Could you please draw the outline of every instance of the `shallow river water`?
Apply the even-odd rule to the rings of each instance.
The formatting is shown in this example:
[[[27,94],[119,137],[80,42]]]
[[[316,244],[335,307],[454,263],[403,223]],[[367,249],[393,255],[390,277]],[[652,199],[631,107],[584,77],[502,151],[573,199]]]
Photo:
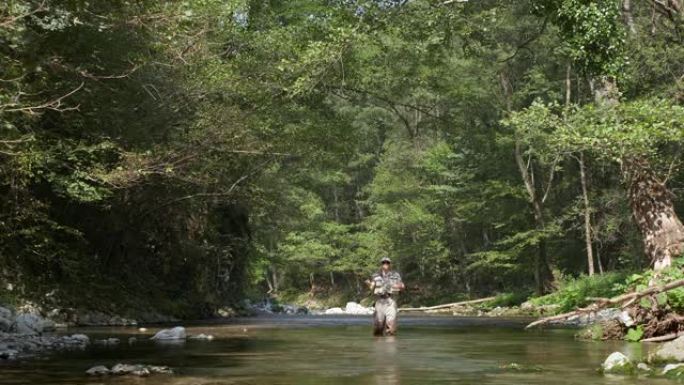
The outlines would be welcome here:
[[[54,354],[37,359],[0,366],[0,385],[32,384],[211,385],[234,384],[268,385],[342,385],[521,384],[669,384],[678,383],[662,379],[611,376],[601,376],[596,370],[607,355],[616,350],[633,357],[645,355],[650,347],[646,344],[618,342],[585,342],[573,340],[573,330],[546,330],[524,331],[524,321],[443,317],[401,317],[399,336],[388,338],[375,338],[370,335],[370,319],[365,317],[288,317],[283,316],[236,320],[228,324],[209,324],[187,325],[189,334],[207,333],[216,337],[213,341],[188,341],[182,344],[158,344],[147,340],[157,329],[141,333],[134,328],[101,328],[69,330],[88,334],[93,338],[119,337],[123,343],[115,347],[93,346],[85,351]],[[177,373],[172,376],[93,378],[84,374],[87,369],[96,365],[110,366],[119,363],[168,365]],[[534,370],[526,371],[512,371],[501,368],[512,362]],[[136,336],[139,342],[129,345],[127,338]]]

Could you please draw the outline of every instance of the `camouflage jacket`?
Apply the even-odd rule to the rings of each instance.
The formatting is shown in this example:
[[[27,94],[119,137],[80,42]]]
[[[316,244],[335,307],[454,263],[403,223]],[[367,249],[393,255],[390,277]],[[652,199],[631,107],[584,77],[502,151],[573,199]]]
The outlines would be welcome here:
[[[376,295],[383,295],[394,294],[398,293],[398,290],[393,290],[392,287],[397,284],[402,282],[401,276],[398,272],[394,271],[390,271],[384,274],[380,271],[373,274],[371,280],[373,284],[373,293]]]

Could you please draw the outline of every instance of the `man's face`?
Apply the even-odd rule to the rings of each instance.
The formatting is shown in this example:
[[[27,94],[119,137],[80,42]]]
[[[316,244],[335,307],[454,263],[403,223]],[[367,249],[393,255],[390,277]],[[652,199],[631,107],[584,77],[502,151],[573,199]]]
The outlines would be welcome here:
[[[382,265],[382,270],[385,271],[389,271],[391,267],[391,263],[389,262],[383,262]]]

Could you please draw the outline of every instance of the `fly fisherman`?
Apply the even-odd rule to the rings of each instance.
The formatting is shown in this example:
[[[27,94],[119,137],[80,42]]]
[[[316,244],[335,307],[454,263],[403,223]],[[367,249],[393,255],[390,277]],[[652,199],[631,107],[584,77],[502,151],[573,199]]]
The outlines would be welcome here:
[[[391,260],[387,257],[383,257],[381,261],[381,266],[380,270],[372,275],[371,280],[366,281],[375,296],[374,310],[373,331],[375,336],[390,335],[395,335],[397,328],[397,305],[395,299],[399,292],[405,288],[400,275],[398,272],[391,270]]]

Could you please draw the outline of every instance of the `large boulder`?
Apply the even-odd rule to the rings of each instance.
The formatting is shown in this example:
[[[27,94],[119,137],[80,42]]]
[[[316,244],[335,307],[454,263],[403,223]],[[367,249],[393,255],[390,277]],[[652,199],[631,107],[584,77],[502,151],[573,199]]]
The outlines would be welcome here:
[[[13,320],[13,312],[9,309],[0,306],[0,332],[9,332],[11,328],[14,321]]]
[[[171,329],[164,329],[156,333],[151,339],[154,340],[186,340],[186,332],[184,327],[179,326]]]
[[[604,373],[619,374],[626,374],[633,373],[635,369],[633,362],[625,355],[619,352],[614,352],[608,356],[608,357],[602,365],[602,369]]]
[[[30,313],[22,313],[17,315],[15,319],[13,328],[16,333],[20,334],[33,335],[38,334],[43,332],[44,324],[45,320],[36,314]]]
[[[672,341],[666,342],[662,344],[659,348],[649,355],[649,361],[654,362],[684,362],[684,335]]]

